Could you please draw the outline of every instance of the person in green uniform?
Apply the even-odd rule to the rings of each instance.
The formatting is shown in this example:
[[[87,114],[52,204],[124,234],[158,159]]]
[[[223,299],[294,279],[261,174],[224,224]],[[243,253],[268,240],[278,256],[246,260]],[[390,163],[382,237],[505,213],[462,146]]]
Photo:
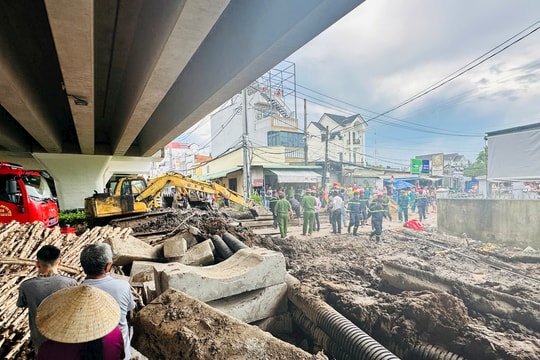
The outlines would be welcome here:
[[[287,234],[287,227],[289,216],[292,215],[292,209],[291,205],[289,201],[285,199],[285,194],[280,192],[279,199],[275,204],[274,212],[278,219],[278,224],[280,231],[281,238],[285,238]]]
[[[311,189],[307,188],[305,195],[302,200],[301,205],[303,209],[303,230],[302,234],[311,236],[314,228],[315,222],[315,212],[316,200],[311,191]]]

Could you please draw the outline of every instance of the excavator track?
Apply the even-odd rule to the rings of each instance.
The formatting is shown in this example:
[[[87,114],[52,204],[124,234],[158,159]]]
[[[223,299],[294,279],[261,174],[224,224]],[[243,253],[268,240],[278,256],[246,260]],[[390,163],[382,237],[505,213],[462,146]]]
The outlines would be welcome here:
[[[142,220],[149,220],[156,217],[163,216],[167,215],[173,212],[172,209],[165,209],[163,210],[155,211],[137,215],[113,219],[108,222],[109,226],[123,227],[121,228],[129,227],[133,227],[129,224],[134,222],[138,223]]]

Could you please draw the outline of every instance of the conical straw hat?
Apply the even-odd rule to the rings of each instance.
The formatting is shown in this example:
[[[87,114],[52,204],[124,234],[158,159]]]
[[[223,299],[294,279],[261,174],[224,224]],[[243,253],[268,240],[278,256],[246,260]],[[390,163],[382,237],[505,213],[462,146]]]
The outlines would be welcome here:
[[[37,328],[46,338],[63,343],[82,343],[100,338],[111,332],[118,325],[120,318],[120,307],[114,298],[104,291],[95,287],[82,285],[84,286],[69,287],[62,289],[45,298],[39,306],[36,317]]]

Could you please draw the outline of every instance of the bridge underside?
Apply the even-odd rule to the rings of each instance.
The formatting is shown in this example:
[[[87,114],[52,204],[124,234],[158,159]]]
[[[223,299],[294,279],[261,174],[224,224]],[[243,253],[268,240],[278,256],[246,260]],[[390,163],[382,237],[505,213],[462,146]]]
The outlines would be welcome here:
[[[53,172],[46,155],[70,155],[65,159],[76,159],[73,155],[117,157],[150,157],[213,110],[361,3],[364,0],[277,0],[269,1],[235,0],[42,0],[29,1],[7,0],[0,2],[0,158],[24,158],[30,155],[41,167]]]
[[[362,1],[310,0],[283,1],[176,0],[164,1],[61,0],[23,1],[10,0],[0,2],[0,150],[93,155],[150,156],[263,73],[282,60],[359,4]]]

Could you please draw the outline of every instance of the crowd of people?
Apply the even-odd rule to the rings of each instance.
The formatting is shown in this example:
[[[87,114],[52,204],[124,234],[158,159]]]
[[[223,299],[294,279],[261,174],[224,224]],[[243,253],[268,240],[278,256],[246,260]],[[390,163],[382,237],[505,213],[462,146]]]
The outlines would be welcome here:
[[[136,307],[129,282],[114,278],[109,274],[113,264],[113,255],[110,245],[104,243],[88,244],[80,253],[80,262],[86,276],[85,280],[79,285],[75,279],[59,274],[58,269],[61,262],[61,250],[52,245],[43,245],[37,253],[36,265],[38,272],[37,276],[23,281],[19,287],[17,306],[28,309],[31,340],[36,360],[59,359],[99,359],[114,360],[131,359],[130,330],[127,320],[129,312]]]
[[[335,183],[330,190],[318,189],[315,185],[304,189],[291,186],[286,188],[272,189],[269,185],[264,192],[264,204],[273,214],[273,227],[279,228],[282,239],[287,236],[287,228],[290,221],[296,221],[298,226],[302,224],[302,234],[306,236],[312,235],[313,231],[320,231],[320,220],[319,215],[322,210],[328,212],[333,234],[340,234],[346,228],[347,232],[357,236],[359,227],[369,224],[367,219],[371,219],[372,232],[369,239],[380,239],[383,219],[393,220],[389,202],[394,201],[398,206],[398,222],[408,222],[410,213],[418,213],[419,221],[424,221],[429,209],[436,212],[435,191],[434,187],[415,187],[398,190],[390,186],[380,189],[360,186],[356,187],[344,188]]]

